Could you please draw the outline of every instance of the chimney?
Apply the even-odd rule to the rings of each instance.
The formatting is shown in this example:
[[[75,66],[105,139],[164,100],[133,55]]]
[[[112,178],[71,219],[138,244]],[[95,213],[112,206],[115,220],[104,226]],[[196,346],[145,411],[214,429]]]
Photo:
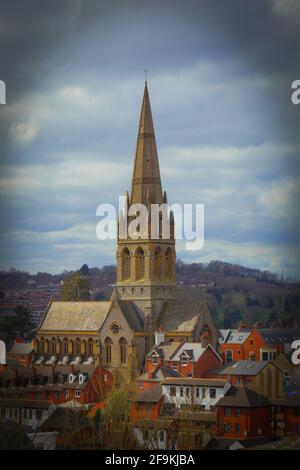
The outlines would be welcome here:
[[[159,346],[161,343],[165,341],[165,336],[164,332],[163,332],[159,330],[155,332],[155,346]]]
[[[206,332],[204,332],[201,336],[200,341],[202,349],[203,348],[205,348],[209,343],[209,334]]]

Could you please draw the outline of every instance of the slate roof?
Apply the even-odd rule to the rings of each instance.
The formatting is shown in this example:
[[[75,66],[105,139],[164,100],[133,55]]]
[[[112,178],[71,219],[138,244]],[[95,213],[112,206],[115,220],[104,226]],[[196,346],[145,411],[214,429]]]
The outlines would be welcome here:
[[[241,407],[246,408],[266,406],[271,406],[271,403],[269,399],[253,390],[244,387],[240,387],[232,386],[223,398],[218,401],[217,406],[234,407]]]
[[[250,448],[249,450],[300,450],[300,436],[298,435],[294,435],[292,436],[284,437],[284,438],[272,441],[271,442],[260,445],[256,445]]]
[[[49,401],[41,400],[33,400],[23,399],[7,398],[0,398],[0,407],[4,407],[19,408],[24,409],[22,408],[35,409],[48,409],[53,403]]]
[[[164,331],[173,331],[192,332],[196,326],[199,316],[205,318],[209,318],[209,312],[206,304],[202,301],[198,300],[178,299],[166,301],[158,318],[158,326]]]
[[[178,372],[167,366],[161,365],[163,366],[157,366],[157,368],[152,372],[152,376],[150,379],[147,372],[144,373],[140,375],[137,379],[139,381],[145,381],[149,382],[154,381],[160,381],[164,380],[169,377],[180,377],[180,375]]]
[[[28,342],[30,343],[14,343],[10,351],[8,352],[11,354],[15,354],[26,355],[31,353],[34,349],[32,342]]]
[[[123,314],[130,328],[135,331],[143,331],[144,329],[144,323],[142,319],[142,313],[138,307],[133,301],[127,300],[118,300],[117,303]]]
[[[139,402],[145,402],[154,403],[158,402],[162,395],[162,388],[160,384],[156,384],[158,385],[154,385],[151,389],[145,390],[139,393],[132,398],[132,401]]]
[[[264,437],[253,438],[245,439],[238,440],[233,438],[213,437],[208,443],[205,448],[205,450],[229,450],[233,444],[238,444],[237,448],[243,448],[247,449],[251,448],[255,445],[264,444],[268,443],[270,440]]]
[[[39,328],[40,333],[46,330],[60,330],[81,331],[79,330],[88,331],[99,331],[108,313],[111,303],[110,301],[97,301],[73,302],[53,301],[50,305],[43,319]]]
[[[300,394],[296,394],[284,398],[282,399],[276,399],[272,400],[272,405],[276,406],[285,407],[300,407]]]
[[[271,345],[273,344],[282,343],[291,343],[295,340],[300,339],[300,328],[285,329],[281,328],[278,329],[276,328],[272,329],[258,329],[257,331],[261,334],[265,341]]]
[[[169,378],[165,379],[162,383],[162,385],[180,385],[201,386],[222,387],[228,382],[226,379],[201,378],[180,377],[178,378]]]
[[[198,361],[207,348],[211,348],[214,352],[214,349],[209,345],[203,347],[202,348],[201,343],[184,343],[180,348],[171,358],[174,361],[179,361],[181,356],[183,352],[186,352],[191,360],[196,361],[194,362]]]
[[[271,362],[269,361],[259,361],[243,360],[241,361],[233,362],[218,369],[212,372],[215,374],[222,375],[239,375],[254,376],[258,374],[262,370]]]
[[[228,330],[224,339],[224,343],[231,344],[243,344],[249,336],[250,336],[251,332],[250,330],[245,330],[231,329],[229,330]],[[226,332],[223,329],[224,333]]]
[[[172,357],[177,351],[183,343],[182,341],[176,342],[172,342],[166,341],[162,343],[161,343],[153,348],[151,350],[146,357],[150,357],[152,355],[153,351],[157,353],[160,357],[163,357],[166,361],[171,360]]]
[[[218,332],[219,330],[219,334],[218,341],[221,345],[222,344],[226,341],[226,337],[227,338],[230,331],[230,329],[219,329]]]

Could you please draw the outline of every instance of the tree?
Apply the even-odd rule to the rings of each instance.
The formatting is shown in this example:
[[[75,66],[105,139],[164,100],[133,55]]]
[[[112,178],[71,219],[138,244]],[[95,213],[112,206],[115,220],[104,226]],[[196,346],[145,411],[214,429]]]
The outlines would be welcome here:
[[[61,293],[61,299],[64,301],[86,301],[90,300],[90,283],[89,279],[84,276],[79,272],[73,272],[63,283]]]
[[[88,276],[90,275],[90,271],[88,266],[86,265],[88,264],[84,264],[80,269],[80,273],[84,276]]]
[[[104,431],[103,435],[102,448],[107,449],[135,449],[136,443],[132,430],[132,427],[130,421],[130,398],[129,389],[124,385],[120,387],[114,387],[109,394],[105,402],[105,407],[101,415],[101,427]]]
[[[13,341],[17,337],[26,338],[32,336],[35,328],[35,325],[31,317],[31,310],[21,305],[14,308],[14,315],[8,318],[0,318],[0,325],[1,339],[7,342]]]

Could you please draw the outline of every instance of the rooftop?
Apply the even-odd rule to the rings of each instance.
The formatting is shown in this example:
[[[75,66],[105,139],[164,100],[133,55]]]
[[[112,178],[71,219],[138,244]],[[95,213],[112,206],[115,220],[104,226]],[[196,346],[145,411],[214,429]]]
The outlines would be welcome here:
[[[50,305],[42,321],[39,330],[41,334],[44,330],[49,330],[92,331],[99,331],[108,313],[111,303],[110,301],[97,301],[75,302],[71,302],[53,301]]]
[[[139,402],[147,402],[154,403],[158,402],[162,395],[162,388],[160,384],[158,384],[147,390],[145,390],[132,397],[132,401]]]
[[[165,379],[162,383],[162,385],[180,385],[199,386],[224,387],[225,385],[228,381],[225,379],[202,378],[201,378],[200,378],[178,377],[180,378],[169,378]]]
[[[255,376],[269,364],[270,364],[270,361],[259,361],[243,360],[241,361],[233,362],[229,364],[225,365],[213,372],[214,374],[223,375],[240,375]]]
[[[232,386],[229,390],[225,396],[218,401],[217,406],[250,408],[255,407],[270,406],[271,402],[264,396],[250,389],[244,387],[240,387]]]

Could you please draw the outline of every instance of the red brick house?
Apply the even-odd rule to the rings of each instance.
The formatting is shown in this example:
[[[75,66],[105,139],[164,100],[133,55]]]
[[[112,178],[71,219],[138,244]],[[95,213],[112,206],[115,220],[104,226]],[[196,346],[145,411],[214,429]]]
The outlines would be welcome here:
[[[168,375],[188,377],[206,377],[210,371],[221,366],[223,360],[210,344],[204,346],[200,343],[191,343],[182,341],[180,342],[163,342],[150,351],[146,358],[146,374],[148,374],[148,379],[151,379],[158,367],[164,366],[175,373]]]
[[[0,388],[2,396],[7,397],[16,397],[31,400],[43,400],[58,404],[73,401],[77,402],[82,405],[102,401],[111,388],[113,380],[112,374],[101,366],[81,365],[72,367],[68,366],[44,367],[38,367],[22,370],[18,369],[14,371],[10,369],[0,375]]]
[[[218,433],[220,437],[240,439],[253,438],[264,436],[270,439],[272,433],[271,426],[271,404],[268,399],[252,390],[242,387],[237,387],[233,386],[224,397],[220,399],[216,405],[217,411]]]
[[[255,329],[251,330],[243,329],[238,329],[220,330],[220,346],[222,358],[225,363],[242,360],[248,360],[248,359],[257,361],[264,360],[273,360],[277,357],[279,353],[286,353],[290,352],[290,348],[293,341],[300,338],[300,328],[290,329],[275,329]]]
[[[131,419],[133,423],[141,419],[147,418],[148,419],[156,419],[158,418],[163,405],[164,399],[162,392],[162,388],[160,384],[157,384],[150,389],[142,391],[132,398],[131,413]]]
[[[272,411],[273,427],[273,431],[276,436],[281,436],[291,434],[300,434],[300,394],[287,397],[284,399],[272,400]]]

